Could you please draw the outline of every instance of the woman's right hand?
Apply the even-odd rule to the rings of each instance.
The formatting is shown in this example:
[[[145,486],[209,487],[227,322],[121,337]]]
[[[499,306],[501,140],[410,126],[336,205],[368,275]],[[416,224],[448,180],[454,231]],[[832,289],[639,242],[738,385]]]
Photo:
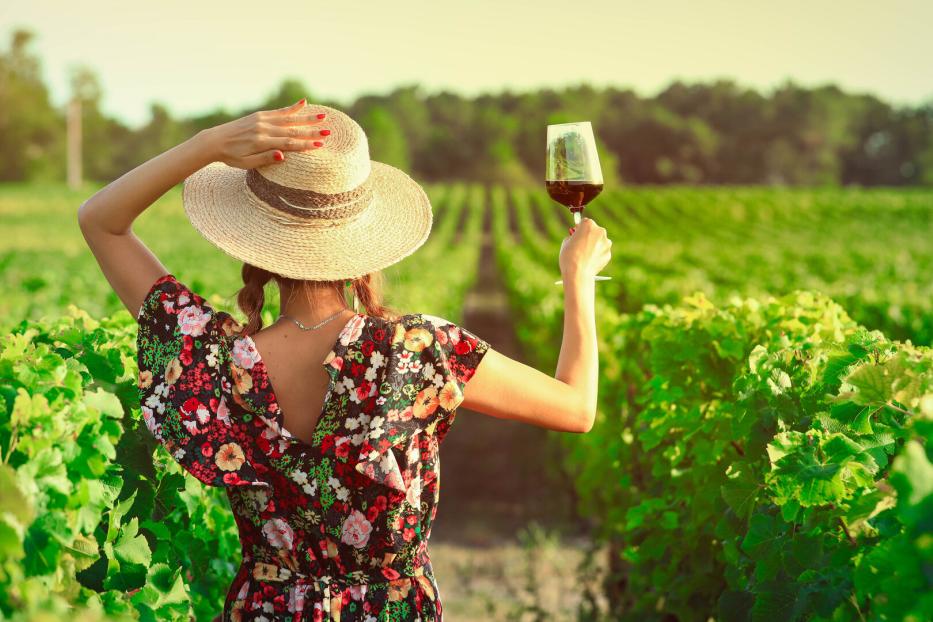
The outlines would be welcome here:
[[[203,131],[204,139],[211,161],[220,161],[235,168],[248,169],[284,161],[284,151],[306,151],[322,147],[330,131],[326,129],[326,115],[306,111],[306,100],[302,99],[295,104],[279,109],[258,111]]]
[[[611,257],[611,248],[612,241],[608,239],[606,229],[598,225],[591,219],[584,216],[579,224],[574,228],[571,236],[564,238],[560,250],[559,263],[561,272],[565,282],[572,277],[578,277],[593,278],[607,265]]]

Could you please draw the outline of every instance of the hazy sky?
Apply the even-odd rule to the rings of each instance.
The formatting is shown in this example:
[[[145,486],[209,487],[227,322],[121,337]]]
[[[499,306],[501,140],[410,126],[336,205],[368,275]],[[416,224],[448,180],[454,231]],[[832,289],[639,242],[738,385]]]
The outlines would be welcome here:
[[[103,110],[136,126],[148,119],[148,104],[159,100],[177,114],[201,113],[219,106],[234,108],[256,104],[288,76],[299,79],[310,88],[309,96],[348,102],[361,93],[383,93],[400,84],[420,82],[428,93],[445,88],[467,94],[580,83],[627,86],[651,95],[676,78],[691,80],[727,77],[760,89],[770,89],[789,78],[808,86],[832,81],[849,90],[873,92],[896,104],[914,104],[933,99],[933,1],[733,0],[629,2],[625,1],[550,0],[341,2],[209,0],[25,0],[0,0],[0,33],[6,50],[13,27],[28,26],[38,34],[33,48],[40,56],[56,105],[67,97],[68,68],[80,62],[93,68],[104,86]]]

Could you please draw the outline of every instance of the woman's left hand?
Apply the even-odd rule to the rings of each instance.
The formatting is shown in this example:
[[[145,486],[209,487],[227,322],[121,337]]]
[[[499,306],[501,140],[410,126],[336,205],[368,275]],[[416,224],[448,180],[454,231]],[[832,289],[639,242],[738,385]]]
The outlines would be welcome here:
[[[322,147],[330,131],[321,127],[327,121],[325,113],[310,113],[303,110],[307,102],[303,99],[288,107],[272,110],[254,112],[241,118],[202,131],[205,146],[211,161],[221,161],[230,166],[245,169],[285,161],[284,151],[306,151]]]

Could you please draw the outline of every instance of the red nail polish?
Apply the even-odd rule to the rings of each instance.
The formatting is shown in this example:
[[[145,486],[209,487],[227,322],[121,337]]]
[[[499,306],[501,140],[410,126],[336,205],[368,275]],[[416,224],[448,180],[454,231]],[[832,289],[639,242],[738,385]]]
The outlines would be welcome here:
[[[575,229],[575,227],[569,227],[569,229],[568,229],[571,235],[574,233]]]
[[[303,105],[306,103],[306,98],[303,98],[297,102]]]
[[[316,115],[317,119],[324,119],[326,115],[326,113],[320,113]]]
[[[313,145],[316,147],[320,147],[323,146],[323,142],[319,141],[314,141]]]
[[[325,136],[327,136],[331,134],[331,131],[326,129],[320,131],[320,135]]]
[[[275,151],[274,155],[274,159],[277,161],[283,161],[284,159],[284,154],[280,151]]]

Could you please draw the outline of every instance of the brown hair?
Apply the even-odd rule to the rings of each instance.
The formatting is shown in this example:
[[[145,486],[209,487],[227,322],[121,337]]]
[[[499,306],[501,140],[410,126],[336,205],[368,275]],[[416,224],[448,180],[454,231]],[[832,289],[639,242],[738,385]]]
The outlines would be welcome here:
[[[325,281],[315,281],[291,279],[244,262],[241,272],[244,285],[237,294],[237,304],[247,318],[244,330],[245,334],[252,335],[263,327],[261,315],[265,302],[265,284],[274,279],[280,288],[283,284],[289,284],[295,287],[295,291],[305,293],[310,299],[315,289],[332,288],[343,298],[348,308],[353,308],[345,293],[345,284],[348,279]],[[362,308],[360,312],[370,316],[391,320],[398,318],[398,312],[382,303],[382,293],[384,277],[380,270],[352,280],[353,290]]]

